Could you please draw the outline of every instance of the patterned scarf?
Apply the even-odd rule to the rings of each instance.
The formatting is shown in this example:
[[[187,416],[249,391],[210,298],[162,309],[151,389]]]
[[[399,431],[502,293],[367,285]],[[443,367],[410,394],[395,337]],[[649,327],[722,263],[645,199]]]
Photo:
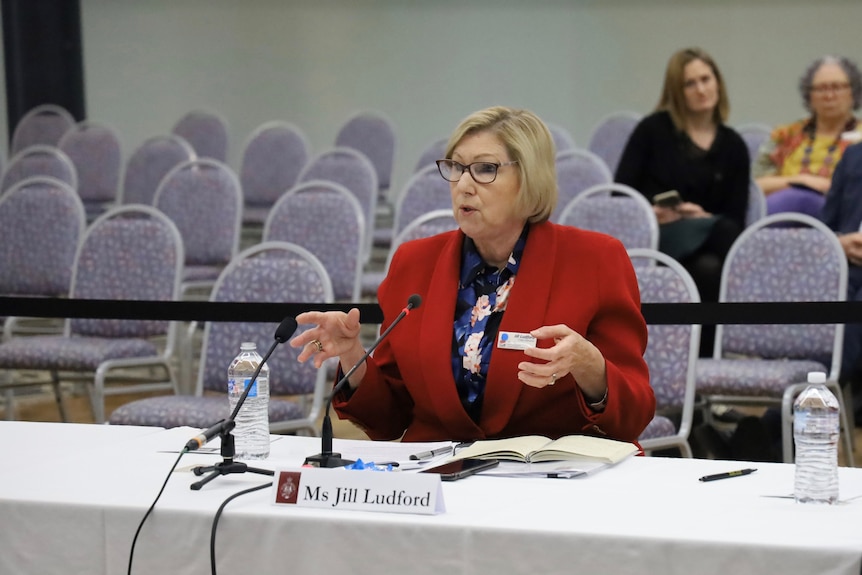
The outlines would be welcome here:
[[[460,398],[465,409],[474,421],[479,420],[490,358],[496,337],[520,263],[527,237],[529,226],[525,226],[504,268],[500,270],[485,263],[470,238],[465,239],[462,257],[458,298],[455,315],[452,360],[453,373]]]

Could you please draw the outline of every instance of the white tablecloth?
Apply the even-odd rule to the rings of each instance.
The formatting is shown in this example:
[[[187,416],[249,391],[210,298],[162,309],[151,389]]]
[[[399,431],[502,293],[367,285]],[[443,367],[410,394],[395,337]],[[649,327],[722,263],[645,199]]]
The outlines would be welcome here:
[[[442,485],[447,513],[429,516],[299,508],[269,505],[269,489],[231,501],[220,521],[217,533],[217,566],[220,573],[362,574],[401,573],[435,574],[586,573],[640,574],[667,573],[743,574],[752,573],[842,573],[858,575],[862,566],[862,497],[834,506],[804,506],[779,496],[793,493],[793,465],[756,463],[756,474],[703,484],[698,476],[750,466],[737,462],[636,457],[589,477],[566,479],[475,477]],[[182,447],[195,430],[15,422],[0,422],[0,440],[5,456],[0,464],[0,574],[125,574],[134,532]],[[187,470],[192,466],[219,462],[218,455],[193,453],[185,456],[139,536],[132,573],[208,574],[210,530],[216,509],[228,496],[244,488],[270,481],[269,477],[249,474],[220,477],[197,492],[188,488],[197,478]],[[271,458],[260,465],[271,469],[295,466],[320,449],[319,438],[279,437],[273,442]],[[841,499],[862,496],[862,469],[840,469]],[[335,442],[346,456],[370,458],[374,452],[363,452],[363,442]]]

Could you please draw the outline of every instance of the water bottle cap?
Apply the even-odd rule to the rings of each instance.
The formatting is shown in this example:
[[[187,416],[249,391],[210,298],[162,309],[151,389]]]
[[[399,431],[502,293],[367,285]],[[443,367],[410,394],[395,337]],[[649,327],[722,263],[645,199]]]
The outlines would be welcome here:
[[[809,372],[807,378],[808,383],[813,384],[821,384],[826,382],[826,374],[823,372]]]
[[[256,350],[256,343],[254,342],[242,342],[241,345],[241,350],[245,351],[252,350]]]

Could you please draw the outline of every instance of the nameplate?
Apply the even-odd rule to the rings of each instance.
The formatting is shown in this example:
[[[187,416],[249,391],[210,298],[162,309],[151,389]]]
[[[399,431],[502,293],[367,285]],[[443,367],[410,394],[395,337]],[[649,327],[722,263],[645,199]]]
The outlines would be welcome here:
[[[361,470],[333,469],[305,467],[297,469],[276,470],[271,497],[272,504],[325,509],[340,509],[395,513],[423,514],[430,515],[445,512],[440,475],[436,474],[412,473]]]

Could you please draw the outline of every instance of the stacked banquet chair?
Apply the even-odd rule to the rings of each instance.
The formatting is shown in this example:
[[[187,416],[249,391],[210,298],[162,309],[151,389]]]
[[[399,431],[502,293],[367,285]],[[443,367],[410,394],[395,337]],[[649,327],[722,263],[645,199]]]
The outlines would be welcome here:
[[[841,364],[844,324],[746,325],[717,325],[713,358],[698,360],[696,375],[697,390],[709,419],[714,404],[734,404],[778,407],[781,412],[783,462],[793,462],[792,405],[795,398],[807,385],[807,373],[817,371],[828,373],[827,386],[837,395],[848,461],[853,465],[852,432],[837,379]],[[732,303],[845,301],[847,289],[847,259],[834,233],[820,221],[803,214],[786,212],[765,217],[749,225],[732,245],[723,267],[718,301]]]
[[[65,320],[63,334],[14,338],[0,344],[0,370],[36,370],[49,372],[58,404],[63,417],[60,381],[69,380],[88,382],[93,418],[98,424],[105,421],[105,396],[155,390],[177,389],[171,365],[177,339],[176,322],[146,319],[119,319],[75,318]],[[169,301],[178,299],[180,274],[184,259],[182,239],[175,225],[162,213],[150,206],[133,205],[112,208],[97,218],[87,229],[76,252],[71,280],[69,298],[100,300]]]
[[[378,193],[377,176],[374,166],[364,154],[352,148],[346,147],[337,147],[322,152],[311,159],[298,177],[298,183],[320,180],[330,181],[341,185],[352,193],[362,206],[365,225],[363,240],[362,259],[363,265],[369,262],[371,255]]]
[[[218,113],[211,110],[197,109],[190,111],[181,117],[171,129],[171,133],[180,136],[192,146],[198,158],[208,158],[223,162],[227,161],[229,145],[228,125],[226,120]]]
[[[648,325],[648,344],[644,356],[650,371],[650,382],[656,398],[656,414],[637,440],[645,452],[678,447],[685,457],[692,457],[692,451],[688,441],[692,426],[695,402],[695,370],[700,344],[700,325],[688,324],[671,325]],[[696,285],[690,275],[676,260],[654,249],[644,248],[628,249],[636,272],[642,303],[700,303],[700,298]]]
[[[138,203],[148,205],[152,205],[157,188],[163,179],[173,168],[182,163],[196,159],[195,152],[188,143],[179,136],[169,134],[148,138],[135,150],[126,163],[121,194],[121,203],[126,204]]]
[[[70,158],[58,148],[49,145],[37,144],[24,149],[13,156],[10,161],[7,168],[3,174],[0,184],[0,191],[6,191],[22,180],[36,176],[45,176],[54,178],[65,183],[77,192],[78,185],[76,168]]]
[[[362,269],[362,254],[365,225],[363,211],[357,199],[344,187],[336,183],[322,180],[314,180],[297,185],[282,196],[271,209],[263,231],[263,242],[280,241],[290,242],[306,249],[319,259],[329,275],[335,299],[340,301],[357,302],[360,296],[360,280]]]
[[[659,239],[659,228],[656,216],[651,205],[641,193],[623,184],[599,184],[586,190],[574,198],[562,210],[558,223],[608,234],[620,240],[627,249],[642,248],[658,249]]]
[[[602,159],[594,153],[581,149],[571,149],[556,153],[556,168],[559,193],[558,202],[555,210],[551,216],[552,221],[557,222],[562,210],[571,200],[584,191],[596,185],[603,184],[610,184],[614,181],[612,175]]]
[[[114,411],[110,420],[110,424],[147,425],[171,428],[179,426],[208,427],[230,415],[226,375],[227,367],[237,353],[242,342],[256,342],[258,349],[270,349],[278,323],[237,322],[206,322],[196,387],[194,395],[172,395],[141,399],[121,406]],[[210,296],[212,302],[262,302],[329,303],[333,301],[331,287],[327,274],[319,260],[301,247],[283,242],[264,242],[243,251],[223,270]],[[283,344],[268,359],[270,392],[269,413],[270,429],[273,433],[303,431],[315,435],[317,421],[329,383],[324,370],[315,369],[313,362],[300,363],[295,359],[300,351]],[[294,396],[290,400],[279,396]]]
[[[254,231],[256,237],[260,237],[260,233],[271,208],[282,195],[296,184],[299,174],[308,162],[310,157],[310,146],[304,133],[295,125],[281,121],[272,121],[263,124],[253,131],[243,146],[239,172],[239,179],[243,193],[244,203],[242,222],[244,231]]]
[[[610,114],[600,119],[590,136],[587,147],[592,152],[602,158],[611,173],[615,173],[620,159],[631,134],[642,117],[640,113],[629,111],[618,111]]]
[[[33,177],[19,182],[0,197],[0,242],[3,246],[0,256],[0,293],[4,296],[45,297],[66,297],[69,292],[77,249],[86,225],[85,211],[77,192],[65,183],[49,177]],[[3,318],[3,343],[24,335],[60,333],[62,329],[61,320],[13,317]],[[6,419],[14,419],[14,388],[28,383],[14,380],[16,375],[5,369],[0,376],[0,387],[5,388]]]
[[[43,104],[33,108],[21,117],[14,129],[11,141],[10,155],[16,154],[33,145],[41,145],[56,146],[64,134],[75,125],[75,118],[64,108],[54,104]]]
[[[107,125],[83,120],[68,130],[59,141],[58,146],[72,161],[75,166],[78,180],[77,190],[84,204],[90,221],[117,203],[122,160],[120,140],[115,130]]]

